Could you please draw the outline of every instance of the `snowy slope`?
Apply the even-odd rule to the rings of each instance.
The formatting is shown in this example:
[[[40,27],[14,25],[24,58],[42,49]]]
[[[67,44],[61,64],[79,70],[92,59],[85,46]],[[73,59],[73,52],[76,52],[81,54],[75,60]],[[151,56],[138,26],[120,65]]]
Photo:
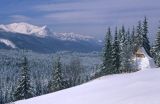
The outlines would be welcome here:
[[[8,46],[12,48],[16,48],[15,44],[9,40],[5,39],[1,39],[0,37],[0,43],[3,43]]]
[[[40,27],[32,25],[27,23],[22,22],[20,23],[14,23],[6,25],[0,25],[0,29],[2,29],[8,32],[23,33],[21,34],[31,35],[35,34],[34,35],[39,37],[43,37],[47,36],[47,32],[48,32],[46,28],[46,26]]]
[[[125,74],[109,76],[102,77],[85,84],[75,87],[64,90],[34,98],[26,100],[19,101],[14,104],[160,104],[160,69],[156,69],[148,70],[143,70],[135,73],[129,74]]]

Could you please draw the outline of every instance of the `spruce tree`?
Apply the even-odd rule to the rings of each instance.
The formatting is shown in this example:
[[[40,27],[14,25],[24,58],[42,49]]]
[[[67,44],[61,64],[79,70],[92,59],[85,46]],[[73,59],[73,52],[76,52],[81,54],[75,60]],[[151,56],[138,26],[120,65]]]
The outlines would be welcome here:
[[[148,43],[150,43],[147,35],[148,33],[148,22],[146,17],[145,16],[143,23],[143,29],[142,27],[143,31],[143,46],[148,55],[151,56],[150,51],[151,47],[150,49],[150,44]]]
[[[120,70],[119,68],[120,72],[120,73],[127,72],[130,70],[131,66],[131,59],[132,53],[131,55],[131,50],[130,43],[131,45],[130,40],[130,32],[129,31],[127,32],[126,33],[125,28],[123,25],[122,28],[120,32]]]
[[[30,73],[28,65],[28,61],[26,57],[24,57],[22,64],[21,75],[19,79],[18,85],[14,93],[14,99],[16,100],[27,99],[33,97],[33,92],[32,88],[30,84],[30,74],[28,73]]]
[[[102,75],[104,75],[112,73],[112,36],[110,27],[109,26],[105,39],[105,44],[103,54],[103,62],[102,71]]]
[[[158,29],[156,41],[154,46],[153,49],[154,53],[153,51],[154,55],[153,55],[156,63],[160,68],[160,25]]]
[[[143,46],[143,35],[142,24],[140,20],[138,23],[138,25],[136,31],[136,37],[135,41],[136,39],[135,44],[136,44],[135,48],[137,49]]]
[[[136,44],[137,46],[136,42],[136,38],[135,27],[133,26],[131,34],[131,45],[132,53],[134,53],[136,49]]]
[[[126,34],[125,46],[124,51],[126,55],[125,58],[125,72],[130,72],[134,71],[132,68],[132,60],[133,54],[132,47],[131,43],[132,44],[131,40],[130,31],[129,28]]]
[[[126,38],[125,29],[123,25],[120,31],[119,29],[119,33],[120,39],[119,37],[120,41],[118,42],[120,42],[119,46],[120,44],[120,63],[121,61],[120,66],[120,73],[124,71],[123,70],[126,68],[124,67],[125,61],[125,54],[126,56],[124,49],[125,51],[125,46],[126,42],[125,44],[126,40]]]
[[[113,46],[113,58],[112,56],[113,60],[113,69],[114,67],[113,73],[119,73],[120,63],[120,49],[118,35],[118,31],[116,26],[115,33],[115,34]]]
[[[58,91],[61,90],[65,88],[63,83],[64,81],[63,80],[62,69],[62,65],[60,61],[60,57],[58,57],[53,66],[52,80],[50,82],[48,88],[49,86],[50,92]]]

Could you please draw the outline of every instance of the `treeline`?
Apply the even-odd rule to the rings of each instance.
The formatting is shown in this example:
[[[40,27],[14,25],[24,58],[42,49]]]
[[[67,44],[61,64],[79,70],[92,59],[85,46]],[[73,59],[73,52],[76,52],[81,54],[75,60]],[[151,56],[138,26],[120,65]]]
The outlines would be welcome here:
[[[156,37],[155,42],[152,49],[153,57],[157,66],[160,67],[160,26],[158,27],[157,38]]]
[[[118,29],[116,26],[115,31],[116,32],[111,31],[111,29],[109,26],[107,33],[105,37],[105,43],[103,51],[103,63],[101,68],[102,70],[96,75],[99,76],[111,74],[126,73],[130,72],[134,72],[140,70],[137,66],[134,60],[135,54],[135,53],[138,49],[143,47],[147,53],[150,57],[154,58],[157,65],[160,66],[160,27],[158,33],[158,35],[156,40],[156,44],[154,46],[150,46],[150,44],[148,36],[148,22],[146,16],[143,21],[139,21],[136,27],[134,25],[132,29],[128,28],[126,29],[123,25],[122,27]]]
[[[0,78],[0,104],[4,104],[9,102],[13,102],[19,100],[26,99],[37,96],[57,91],[64,89],[81,84],[88,81],[92,78],[92,74],[90,74],[95,72],[93,72],[87,71],[85,66],[82,63],[80,58],[78,57],[74,57],[71,55],[72,58],[65,64],[61,55],[54,58],[50,64],[43,70],[43,65],[47,65],[43,63],[45,62],[35,63],[28,58],[27,55],[21,55],[21,58],[17,58],[15,59],[20,60],[15,63],[13,62],[15,61],[13,58],[12,62],[8,61],[8,58],[6,59],[3,58],[3,63],[1,64],[0,65],[5,65],[13,67],[13,69],[14,70],[10,70],[6,69],[1,71],[3,72],[8,71],[6,76],[1,73],[2,74]],[[29,64],[33,64],[37,69],[40,65],[42,67],[39,67],[41,70],[36,69],[33,69],[31,65]],[[17,69],[14,68],[16,66]],[[11,65],[14,64],[14,66]],[[1,58],[3,57],[2,55]]]
[[[57,91],[74,86],[81,84],[95,78],[106,75],[112,74],[127,73],[134,72],[140,70],[134,61],[134,57],[135,53],[138,49],[143,47],[149,56],[154,58],[157,66],[160,66],[160,26],[157,33],[157,37],[154,45],[151,46],[149,41],[148,34],[149,36],[148,27],[148,22],[146,16],[143,21],[139,21],[137,25],[132,28],[126,28],[123,26],[119,28],[117,26],[113,32],[109,26],[105,38],[102,60],[102,62],[95,66],[93,66],[89,70],[83,65],[81,61],[78,57],[72,59],[65,64],[61,61],[65,59],[63,56],[55,58],[57,59],[51,62],[46,60],[42,61],[38,59],[34,60],[29,60],[28,56],[24,56],[17,59],[17,54],[12,55],[16,57],[10,61],[8,61],[8,57],[1,55],[0,60],[2,59],[2,62],[0,62],[0,66],[6,65],[6,68],[2,69],[1,68],[1,72],[5,72],[6,73],[1,73],[4,77],[0,76],[0,104],[2,104],[19,100],[26,99],[37,96]],[[33,62],[37,60],[39,61],[39,63]],[[47,56],[47,60],[48,59],[51,56]],[[36,67],[33,71],[32,67]],[[42,69],[39,72],[38,69]],[[46,56],[43,57],[45,60]],[[90,70],[93,70],[93,72],[89,71]],[[11,70],[6,70],[9,68]],[[12,76],[13,78],[9,77]],[[39,54],[34,54],[37,55]],[[94,60],[89,60],[92,61]]]
[[[78,60],[77,58],[72,60],[70,65],[68,66],[69,68],[68,72],[65,73],[63,72],[64,70],[59,56],[56,61],[54,63],[52,67],[52,75],[51,79],[48,84],[47,86],[46,93],[49,93],[57,91],[68,88],[74,86],[78,85],[87,81],[87,79],[82,78],[81,74],[84,72],[84,69],[80,62],[79,58]],[[30,70],[28,66],[28,61],[26,57],[24,57],[21,67],[21,70],[18,83],[13,92],[13,98],[12,100],[14,101],[31,98],[31,97],[38,96],[43,94],[42,91],[41,84],[36,83],[37,85],[36,89],[33,88],[31,84],[30,74]]]

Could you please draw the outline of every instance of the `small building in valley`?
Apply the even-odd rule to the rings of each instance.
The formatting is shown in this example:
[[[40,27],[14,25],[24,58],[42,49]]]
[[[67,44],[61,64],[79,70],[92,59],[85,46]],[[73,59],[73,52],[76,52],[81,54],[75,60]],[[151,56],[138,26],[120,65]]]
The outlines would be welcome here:
[[[136,67],[141,70],[145,69],[154,68],[156,67],[155,63],[153,59],[153,58],[150,57],[147,53],[143,47],[141,47],[137,49],[134,54],[134,59]]]

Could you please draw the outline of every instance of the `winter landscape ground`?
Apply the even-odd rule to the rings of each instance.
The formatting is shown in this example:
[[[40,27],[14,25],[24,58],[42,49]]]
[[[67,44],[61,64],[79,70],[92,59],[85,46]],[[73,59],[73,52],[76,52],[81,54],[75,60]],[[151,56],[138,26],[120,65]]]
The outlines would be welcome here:
[[[15,104],[54,104],[52,103],[61,104],[111,104],[159,104],[160,102],[160,86],[159,88],[160,80],[160,75],[159,77],[160,72],[160,68],[156,68],[156,64],[155,66],[154,61],[151,57],[148,56],[143,47],[141,50],[144,54],[145,58],[141,59],[143,58],[138,59],[137,64],[138,66],[141,70],[137,72],[125,74],[117,75],[110,75],[101,77],[78,86],[59,91],[45,95],[33,98],[26,100],[15,102]]]
[[[106,76],[96,79],[84,84],[71,88],[53,93],[34,98],[29,99],[16,102],[15,104],[66,104],[118,104],[159,104],[160,102],[160,86],[159,88],[160,80],[160,69],[158,68],[152,68],[148,69],[145,69],[138,72],[133,73],[129,74],[114,75]]]
[[[0,104],[160,104],[160,26],[159,22],[160,12],[160,0],[0,0],[0,73]]]

